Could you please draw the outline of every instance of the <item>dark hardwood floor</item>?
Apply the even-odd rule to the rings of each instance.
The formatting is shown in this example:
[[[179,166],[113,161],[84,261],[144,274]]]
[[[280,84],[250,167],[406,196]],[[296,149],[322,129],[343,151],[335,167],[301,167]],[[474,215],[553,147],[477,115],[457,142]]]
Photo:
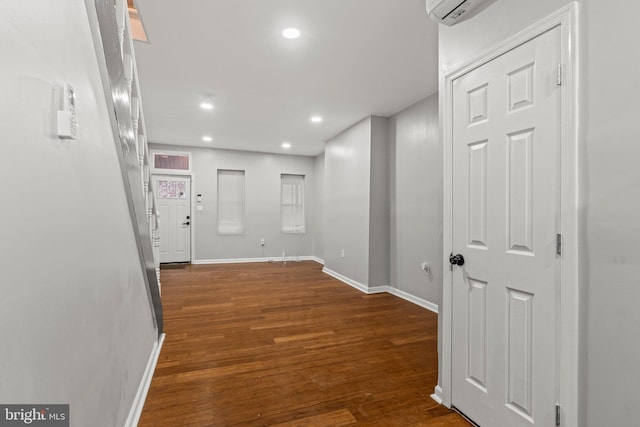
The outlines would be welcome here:
[[[459,415],[435,403],[430,397],[437,382],[436,314],[388,294],[366,295],[322,273],[322,265],[310,262],[275,264],[268,263],[196,266],[161,271],[166,338],[139,426],[398,426],[470,426]]]

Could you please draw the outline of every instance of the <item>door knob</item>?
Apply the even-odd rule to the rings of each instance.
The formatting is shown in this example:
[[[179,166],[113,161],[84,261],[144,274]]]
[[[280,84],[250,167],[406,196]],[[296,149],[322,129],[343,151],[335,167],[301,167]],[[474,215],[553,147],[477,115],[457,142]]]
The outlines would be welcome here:
[[[185,222],[181,225],[190,225],[190,223],[188,220],[187,222]]]
[[[452,254],[451,253],[449,260],[451,265],[456,265],[463,266],[465,261],[463,255],[459,254],[454,255]]]

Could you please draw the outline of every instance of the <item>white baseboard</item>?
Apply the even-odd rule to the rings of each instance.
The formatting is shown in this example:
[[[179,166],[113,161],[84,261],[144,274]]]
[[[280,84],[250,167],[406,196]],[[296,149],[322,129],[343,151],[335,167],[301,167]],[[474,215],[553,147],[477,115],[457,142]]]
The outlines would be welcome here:
[[[125,427],[137,427],[143,409],[160,353],[165,337],[163,333],[155,344],[150,356],[133,403],[127,419],[125,423]]]
[[[395,287],[389,286],[387,292],[391,293],[391,294],[399,297],[431,311],[437,314],[438,312],[438,305],[408,293]]]
[[[386,286],[369,286],[367,290],[367,294],[388,293],[389,293],[389,291],[390,287],[385,285]]]
[[[437,385],[434,390],[434,392],[431,396],[431,398],[439,404],[442,405],[443,403],[443,401],[442,396],[443,392],[442,388],[438,385]]]
[[[368,290],[368,286],[351,279],[325,267],[324,266],[322,272],[331,276],[365,293],[369,293]]]
[[[198,265],[224,264],[245,263],[272,262],[283,262],[283,257],[273,257],[269,258],[263,257],[258,258],[247,258],[225,259],[212,259],[194,260],[191,264]],[[284,258],[284,261],[288,262],[303,261],[314,261],[319,262],[323,265],[324,261],[318,258],[311,256],[290,256]]]
[[[357,289],[364,293],[368,294],[372,294],[388,292],[390,286],[374,286],[374,287],[363,284],[334,271],[324,267],[322,271],[327,274]]]
[[[315,261],[314,257],[312,256],[288,256],[290,257],[286,257],[285,256],[284,261],[288,262],[305,261]],[[269,258],[269,261],[274,262],[282,262],[283,258],[281,257],[272,257],[274,258]]]
[[[423,299],[391,286],[377,286],[371,287],[358,282],[325,267],[324,267],[322,271],[327,274],[367,294],[373,294],[386,292],[422,307],[431,311],[437,314],[438,312],[438,305]]]
[[[324,265],[324,260],[318,257],[312,256],[311,259],[316,262],[322,265]]]
[[[270,258],[238,258],[236,259],[210,259],[196,260],[192,261],[192,264],[197,265],[224,264],[246,263],[263,262],[268,262]]]

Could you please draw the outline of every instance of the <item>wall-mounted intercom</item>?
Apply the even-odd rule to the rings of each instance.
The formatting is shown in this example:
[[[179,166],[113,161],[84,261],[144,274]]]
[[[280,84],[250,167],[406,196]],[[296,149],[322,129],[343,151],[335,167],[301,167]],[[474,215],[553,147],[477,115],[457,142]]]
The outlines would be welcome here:
[[[60,108],[57,112],[57,134],[60,139],[76,139],[77,135],[78,124],[76,115],[75,94],[73,87],[66,83],[62,87],[61,93]]]

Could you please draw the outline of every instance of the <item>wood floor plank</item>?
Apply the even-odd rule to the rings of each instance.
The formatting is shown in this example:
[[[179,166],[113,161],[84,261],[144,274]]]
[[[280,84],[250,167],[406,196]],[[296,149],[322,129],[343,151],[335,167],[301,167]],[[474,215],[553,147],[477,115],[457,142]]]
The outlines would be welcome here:
[[[302,334],[292,335],[280,337],[275,337],[274,340],[275,343],[286,343],[294,341],[307,341],[311,340],[315,338],[324,337],[330,335],[335,335],[335,331],[322,331],[320,332],[308,333]]]
[[[316,415],[274,425],[271,427],[304,427],[312,425],[321,426],[332,426],[339,427],[357,424],[357,420],[353,416],[350,411],[343,409],[323,414]]]
[[[350,425],[383,426],[470,426],[462,417],[430,399],[437,380],[437,315],[389,294],[366,295],[322,273],[322,266],[314,262],[281,264],[268,263],[190,266],[162,271],[166,338],[139,425],[143,427],[184,426],[329,426]]]

